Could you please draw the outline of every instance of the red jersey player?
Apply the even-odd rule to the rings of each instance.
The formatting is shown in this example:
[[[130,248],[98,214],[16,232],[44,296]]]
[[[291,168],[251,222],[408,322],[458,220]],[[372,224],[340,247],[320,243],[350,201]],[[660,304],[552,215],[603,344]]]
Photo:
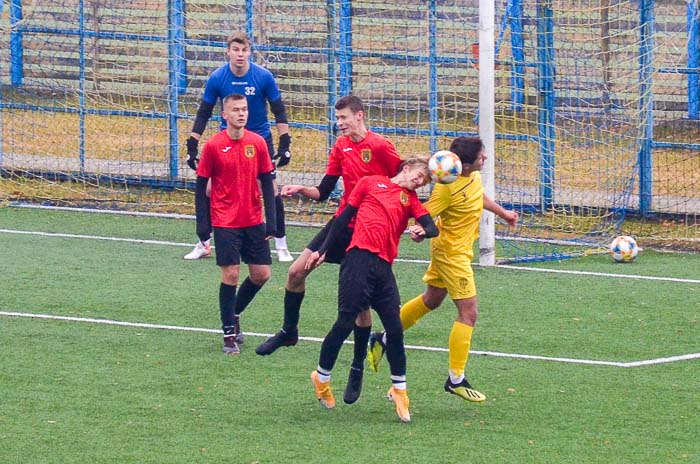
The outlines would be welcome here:
[[[357,315],[368,311],[371,306],[379,316],[387,334],[386,353],[390,365],[392,384],[388,396],[394,401],[397,413],[403,422],[410,421],[409,403],[406,388],[406,360],[403,342],[403,334],[400,317],[400,296],[391,266],[398,253],[399,240],[411,217],[415,218],[418,223],[409,229],[414,240],[418,241],[438,235],[438,230],[429,214],[417,197],[415,190],[430,181],[426,158],[414,158],[404,162],[398,174],[390,179],[385,176],[369,176],[360,180],[347,201],[347,206],[336,219],[326,239],[319,249],[311,253],[306,264],[308,270],[317,267],[324,259],[326,254],[338,241],[342,241],[343,232],[351,220],[355,217],[355,230],[340,268],[338,299],[338,317],[323,342],[317,369],[311,375],[317,397],[323,406],[330,408],[334,407],[335,401],[330,388],[331,372],[343,343],[353,329]],[[352,398],[354,402],[360,395],[359,389]]]
[[[246,97],[237,93],[224,97],[222,117],[227,121],[227,128],[208,140],[204,146],[197,170],[197,184],[195,200],[202,207],[206,207],[207,181],[211,179],[210,212],[216,246],[216,261],[221,270],[219,301],[224,341],[224,352],[228,354],[240,354],[237,338],[240,334],[240,314],[270,277],[271,254],[267,240],[274,235],[276,227],[272,173],[274,169],[269,156],[265,140],[260,136],[244,128],[248,117],[248,109]],[[248,264],[249,275],[237,290],[241,259]],[[265,205],[266,221],[263,221],[260,191]]]
[[[397,173],[401,160],[393,144],[385,138],[367,129],[364,120],[364,106],[362,100],[356,96],[345,96],[336,103],[336,123],[342,134],[335,143],[330,154],[325,175],[318,186],[287,185],[282,188],[282,195],[289,196],[300,194],[316,201],[325,201],[334,189],[338,180],[342,175],[344,186],[344,193],[336,213],[335,218],[342,212],[346,205],[347,199],[360,179],[366,176],[375,175],[393,176]],[[296,345],[298,338],[298,324],[301,306],[305,293],[305,282],[312,269],[305,269],[305,263],[312,252],[318,250],[326,238],[334,219],[331,219],[321,231],[315,236],[288,270],[284,301],[284,317],[282,329],[256,348],[256,353],[263,355],[271,354],[280,347]],[[356,353],[353,364],[357,369],[353,382],[361,384],[361,378],[371,327],[371,318],[368,313],[359,316],[354,336]],[[335,243],[326,255],[326,262],[339,263],[343,258],[353,232],[351,223],[343,232],[343,238]]]

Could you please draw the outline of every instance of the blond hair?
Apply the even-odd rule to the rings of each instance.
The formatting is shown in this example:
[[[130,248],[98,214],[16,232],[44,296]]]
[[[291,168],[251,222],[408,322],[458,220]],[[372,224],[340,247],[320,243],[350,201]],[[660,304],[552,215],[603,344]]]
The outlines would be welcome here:
[[[426,180],[426,184],[431,180],[430,172],[428,166],[429,157],[422,155],[410,155],[402,161],[399,167],[399,173],[403,170],[406,165],[410,168],[416,168],[421,170],[425,176]]]

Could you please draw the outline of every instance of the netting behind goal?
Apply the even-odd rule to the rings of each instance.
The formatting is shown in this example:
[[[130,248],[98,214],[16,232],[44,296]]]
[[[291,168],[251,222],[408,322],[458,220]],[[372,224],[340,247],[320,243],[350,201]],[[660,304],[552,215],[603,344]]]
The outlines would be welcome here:
[[[136,0],[116,3],[98,0],[24,1],[4,2],[0,17],[0,170],[0,196],[7,201],[159,212],[193,213],[192,174],[184,162],[184,145],[208,74],[224,62],[224,39],[233,30],[245,30],[254,38],[254,59],[275,73],[287,106],[293,133],[292,163],[279,172],[279,182],[315,185],[322,176],[328,149],[334,141],[332,104],[341,96],[352,92],[366,101],[369,126],[394,141],[401,154],[427,153],[447,147],[456,135],[478,135],[478,1],[457,0],[414,2],[397,1],[301,0],[231,1]],[[642,244],[697,248],[700,205],[700,133],[697,110],[697,6],[691,2],[588,0],[565,1],[497,0],[495,85],[496,109],[496,200],[523,213],[520,225],[514,229],[497,224],[498,257],[517,260],[552,259],[597,250],[613,236],[622,232],[636,235]],[[292,199],[288,203],[289,217],[296,222],[322,223],[336,206]],[[211,119],[205,137],[218,130],[218,121]]]

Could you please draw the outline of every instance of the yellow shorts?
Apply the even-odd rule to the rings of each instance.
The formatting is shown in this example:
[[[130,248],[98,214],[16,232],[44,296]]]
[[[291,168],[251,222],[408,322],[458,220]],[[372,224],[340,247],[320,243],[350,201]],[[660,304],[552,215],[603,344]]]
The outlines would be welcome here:
[[[439,253],[433,253],[430,264],[423,278],[423,282],[429,285],[439,288],[445,288],[450,296],[453,300],[470,298],[477,295],[473,271],[471,266],[471,262],[465,255],[446,255]]]

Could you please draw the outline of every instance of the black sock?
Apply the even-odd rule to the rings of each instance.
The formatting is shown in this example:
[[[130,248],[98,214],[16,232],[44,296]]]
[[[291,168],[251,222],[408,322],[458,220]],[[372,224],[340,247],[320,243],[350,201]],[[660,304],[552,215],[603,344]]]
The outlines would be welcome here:
[[[276,223],[277,231],[274,237],[281,238],[286,236],[285,215],[283,199],[280,194],[275,197]]]
[[[248,305],[253,299],[257,293],[262,287],[262,285],[257,285],[251,281],[248,276],[241,285],[239,289],[236,297],[235,314],[239,315],[245,310]]]
[[[234,310],[236,303],[236,293],[237,285],[229,285],[222,282],[220,285],[219,296],[220,314],[221,316],[222,328],[225,335],[234,333],[234,328],[235,324],[234,317]]]
[[[371,326],[364,327],[354,326],[354,355],[352,363],[352,367],[357,369],[362,370],[364,366],[364,362],[367,355],[369,338],[371,333]]]
[[[391,331],[392,332],[387,331],[386,355],[390,368],[391,374],[395,376],[406,376],[406,359],[402,329]]]
[[[318,366],[330,372],[333,368],[338,356],[340,350],[344,342],[352,331],[354,323],[354,317],[348,313],[341,313],[322,343]]]
[[[304,291],[300,292],[292,292],[285,289],[284,306],[284,318],[283,329],[288,333],[296,333],[298,330],[298,325],[300,317],[300,309],[305,293]]]

